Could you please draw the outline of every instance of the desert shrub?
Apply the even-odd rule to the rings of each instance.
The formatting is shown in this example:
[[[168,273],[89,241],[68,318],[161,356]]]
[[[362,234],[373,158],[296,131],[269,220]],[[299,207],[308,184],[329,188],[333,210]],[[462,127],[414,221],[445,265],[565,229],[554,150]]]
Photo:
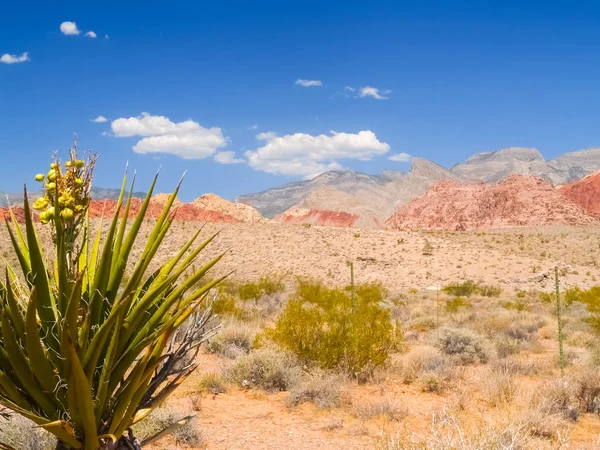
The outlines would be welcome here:
[[[517,375],[531,376],[539,374],[542,368],[538,363],[531,361],[521,361],[510,358],[505,358],[496,360],[491,363],[491,370],[498,372],[505,372]]]
[[[133,429],[141,441],[152,436],[178,421],[185,415],[179,409],[166,407],[159,407],[144,419],[133,426]],[[176,444],[191,447],[199,447],[203,445],[204,439],[202,435],[197,429],[195,420],[192,419],[172,434],[175,439]]]
[[[427,392],[441,393],[447,390],[452,384],[457,375],[455,366],[447,356],[441,354],[439,350],[431,347],[421,347],[413,350],[402,360],[401,372],[404,382],[408,384],[416,383],[422,391]]]
[[[446,294],[458,297],[469,297],[478,292],[478,284],[472,280],[468,280],[461,283],[451,283],[443,287],[442,290]]]
[[[0,415],[0,442],[11,446],[16,450],[41,450],[54,449],[56,445],[56,439],[50,434],[29,420],[13,414],[9,419],[4,419]]]
[[[421,332],[426,332],[432,330],[436,328],[436,317],[432,316],[426,316],[424,317],[419,317],[412,320],[409,326],[413,330]]]
[[[448,299],[446,302],[445,308],[447,312],[453,313],[458,312],[459,309],[462,308],[470,306],[470,303],[463,297],[453,297],[455,298]]]
[[[396,397],[391,398],[385,397],[379,400],[373,400],[358,402],[353,404],[353,412],[356,417],[363,420],[368,420],[375,417],[386,417],[392,421],[399,421],[403,419],[408,415],[408,408],[400,402]]]
[[[574,396],[575,392],[572,380],[566,379],[559,379],[543,383],[536,392],[532,398],[530,406],[538,409],[543,413],[550,415],[557,415],[565,419],[576,419],[578,410],[575,406],[575,400]]]
[[[501,366],[494,366],[483,379],[483,391],[488,402],[494,406],[497,406],[503,404],[510,404],[513,400],[516,394],[518,386],[517,380],[515,374],[510,370]]]
[[[212,305],[212,309],[215,314],[222,315],[232,315],[236,313],[237,309],[236,305],[235,298],[227,293],[219,291]]]
[[[498,297],[502,294],[502,290],[499,286],[491,285],[479,284],[478,286],[478,290],[479,294],[485,297]]]
[[[301,282],[297,292],[289,301],[286,307],[277,320],[274,328],[265,331],[264,338],[269,339],[298,355],[302,360],[314,362],[324,369],[340,368],[355,376],[360,376],[385,363],[392,348],[397,345],[397,337],[389,315],[389,311],[380,305],[382,296],[381,291],[371,285],[357,287],[353,296],[342,289],[331,289],[320,284]]]
[[[209,372],[202,375],[199,382],[199,388],[201,392],[205,393],[216,394],[223,393],[227,392],[227,384],[225,379],[220,372]]]
[[[488,450],[509,449],[514,450],[536,448],[532,445],[531,440],[523,426],[514,423],[500,424],[489,422],[481,426],[464,423],[459,416],[452,414],[445,409],[432,414],[431,427],[429,433],[425,434],[421,432],[408,432],[404,429],[393,434],[385,433],[378,439],[375,449],[380,450],[448,450],[452,449],[471,450]]]
[[[600,370],[588,368],[577,373],[574,378],[573,394],[581,411],[593,413],[600,412]]]
[[[235,363],[229,368],[225,370],[225,378],[241,386],[247,386],[259,388],[269,392],[276,391],[286,391],[295,386],[300,382],[301,376],[301,370],[294,356],[287,352],[282,352],[271,349],[260,349],[252,352],[237,359]]]
[[[304,382],[299,386],[291,390],[290,395],[286,402],[289,407],[293,407],[306,402],[310,402],[322,408],[326,408],[339,407],[341,403],[340,377],[321,373],[317,373],[310,377],[310,379]]]
[[[531,308],[530,307],[528,303],[522,299],[518,299],[515,301],[506,301],[501,304],[504,309],[517,311],[520,312],[527,311]]]
[[[506,335],[502,334],[494,342],[494,344],[499,358],[505,358],[511,355],[518,354],[521,350],[522,344],[520,340],[511,337]]]
[[[481,363],[487,362],[489,355],[487,344],[484,338],[480,335],[470,330],[447,327],[443,327],[435,333],[434,344],[444,353],[455,358],[462,364]]]
[[[256,334],[256,330],[245,324],[237,322],[232,322],[228,324],[217,334],[210,340],[207,347],[209,351],[225,357],[234,359],[244,354],[248,354],[252,348]]]
[[[577,300],[586,305],[587,309],[590,314],[585,320],[598,332],[600,332],[600,286],[596,286],[584,291],[582,290],[577,290]]]
[[[273,295],[284,291],[285,287],[281,279],[269,275],[267,276],[261,276],[257,282],[248,282],[238,285],[238,294],[241,300],[246,301],[251,300],[258,301],[261,297]]]

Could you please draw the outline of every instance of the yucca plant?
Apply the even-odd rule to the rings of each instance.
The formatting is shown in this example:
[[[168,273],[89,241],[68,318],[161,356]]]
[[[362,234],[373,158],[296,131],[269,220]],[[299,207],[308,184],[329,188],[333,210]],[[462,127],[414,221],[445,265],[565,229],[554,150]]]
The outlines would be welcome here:
[[[211,332],[207,325],[210,318],[209,292],[222,278],[204,282],[205,274],[222,258],[222,254],[198,269],[191,267],[214,236],[195,246],[200,230],[173,256],[149,274],[149,267],[174,219],[172,206],[179,189],[178,185],[155,222],[141,253],[130,263],[130,257],[149,205],[156,181],[156,176],[137,216],[129,221],[133,181],[126,199],[126,175],[114,213],[107,228],[99,224],[96,232],[91,233],[88,209],[95,156],[89,156],[86,161],[78,159],[76,145],[64,166],[56,157],[47,175],[39,174],[35,179],[43,185],[43,195],[33,203],[42,225],[50,228],[53,247],[44,254],[25,189],[24,198],[24,229],[18,224],[12,211],[7,228],[22,275],[7,263],[0,290],[0,405],[29,419],[56,436],[58,449],[134,449],[142,447],[131,431],[131,426],[144,418],[166,398],[195,368],[194,357],[201,343]],[[176,339],[176,333],[185,328],[185,332]]]

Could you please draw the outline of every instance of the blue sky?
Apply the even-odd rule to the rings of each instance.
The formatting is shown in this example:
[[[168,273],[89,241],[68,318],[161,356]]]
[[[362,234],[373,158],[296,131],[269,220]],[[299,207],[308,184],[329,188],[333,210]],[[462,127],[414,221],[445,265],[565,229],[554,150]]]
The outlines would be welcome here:
[[[410,163],[388,159],[401,153],[427,158],[448,167],[477,152],[512,146],[538,147],[547,158],[599,144],[600,92],[600,7],[597,2],[505,1],[334,2],[330,1],[112,2],[4,2],[0,19],[0,147],[4,167],[0,189],[13,192],[48,163],[53,149],[68,150],[73,132],[78,132],[80,147],[101,153],[95,184],[104,187],[117,187],[126,161],[138,171],[139,188],[143,190],[158,167],[163,166],[159,190],[168,191],[186,169],[188,173],[181,197],[186,201],[210,191],[228,198],[300,179],[328,168],[348,168],[373,173],[386,169],[408,170]],[[297,80],[320,81],[321,85],[303,87]],[[90,121],[101,115],[108,120],[100,124]]]

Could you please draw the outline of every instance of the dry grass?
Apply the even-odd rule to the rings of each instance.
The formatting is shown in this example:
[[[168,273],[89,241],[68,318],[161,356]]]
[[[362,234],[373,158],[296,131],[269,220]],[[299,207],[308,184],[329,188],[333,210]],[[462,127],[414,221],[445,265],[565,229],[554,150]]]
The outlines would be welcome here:
[[[342,402],[342,396],[341,387],[342,379],[339,375],[335,375],[318,372],[310,375],[309,379],[305,381],[297,387],[291,390],[290,394],[285,403],[290,407],[294,407],[302,403],[308,402],[312,403],[321,408],[332,408],[339,407]]]
[[[408,415],[408,408],[396,397],[392,398],[386,397],[378,400],[362,401],[353,404],[353,412],[356,417],[363,420],[367,420],[376,417],[385,417],[392,421],[400,421]]]

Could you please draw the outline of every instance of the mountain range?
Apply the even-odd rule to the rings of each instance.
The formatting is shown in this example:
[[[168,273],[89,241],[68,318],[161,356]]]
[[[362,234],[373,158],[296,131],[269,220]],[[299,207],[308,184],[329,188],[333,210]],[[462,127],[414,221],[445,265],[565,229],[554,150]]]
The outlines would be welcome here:
[[[514,175],[527,175],[540,178],[555,186],[567,184],[580,179],[600,169],[600,148],[592,148],[564,154],[547,162],[537,148],[512,147],[492,152],[479,153],[449,169],[444,168],[430,161],[414,157],[410,172],[385,171],[377,175],[369,175],[352,171],[328,171],[310,180],[291,183],[258,193],[239,196],[236,200],[253,206],[264,216],[288,223],[308,223],[324,225],[380,227],[399,207],[424,194],[427,190],[441,181],[494,183]]]
[[[113,200],[117,200],[120,194],[120,189],[102,188],[93,186],[90,191],[92,199],[102,200],[106,199]],[[6,208],[11,205],[23,203],[23,192],[15,193],[8,193],[0,190],[0,208]],[[28,197],[34,199],[40,196],[41,192],[28,191]],[[147,194],[143,192],[133,192],[133,198],[144,198]]]

